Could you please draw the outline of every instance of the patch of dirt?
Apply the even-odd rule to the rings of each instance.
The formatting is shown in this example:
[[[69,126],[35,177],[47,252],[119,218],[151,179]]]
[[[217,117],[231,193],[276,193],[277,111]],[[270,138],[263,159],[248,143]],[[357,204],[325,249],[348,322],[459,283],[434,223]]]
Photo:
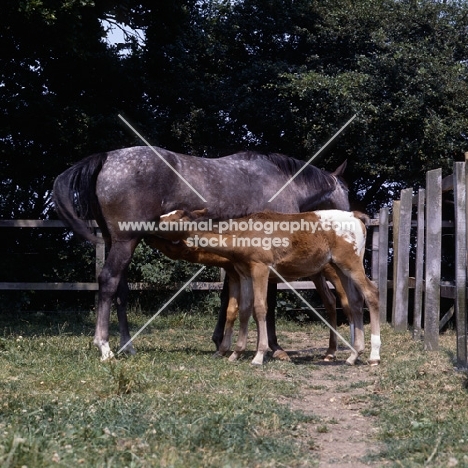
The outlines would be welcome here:
[[[294,343],[293,349],[286,346],[286,350],[296,365],[303,365],[308,369],[304,373],[299,396],[295,398],[281,398],[280,402],[288,405],[291,409],[315,416],[314,422],[307,424],[304,435],[318,453],[320,459],[319,468],[360,468],[372,466],[379,467],[386,465],[380,461],[373,462],[367,461],[366,457],[379,451],[379,443],[376,437],[375,417],[364,411],[370,407],[368,401],[373,393],[378,392],[377,386],[379,366],[372,367],[362,362],[353,367],[345,365],[345,361],[349,354],[347,350],[340,347],[337,360],[333,362],[325,362],[322,358],[327,348],[327,340],[314,341],[314,348],[310,348],[310,336],[306,333],[293,333],[289,342]],[[284,374],[275,376],[275,378],[285,378]]]

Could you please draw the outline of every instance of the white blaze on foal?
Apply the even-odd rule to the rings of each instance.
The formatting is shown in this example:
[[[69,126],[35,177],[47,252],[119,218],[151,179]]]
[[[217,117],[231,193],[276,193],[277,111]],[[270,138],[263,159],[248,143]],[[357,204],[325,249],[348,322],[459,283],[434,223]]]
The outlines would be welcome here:
[[[207,241],[201,250],[224,257],[231,262],[239,278],[238,284],[230,286],[230,297],[238,303],[240,322],[239,338],[230,360],[235,360],[246,348],[248,321],[252,312],[257,324],[258,337],[257,344],[257,353],[252,364],[262,364],[264,355],[268,348],[268,341],[266,329],[266,293],[271,267],[288,281],[319,274],[328,264],[334,269],[345,289],[350,280],[365,299],[370,311],[371,323],[371,352],[369,363],[374,366],[380,362],[380,330],[378,292],[376,286],[366,277],[363,265],[363,258],[366,235],[366,228],[363,221],[367,221],[367,216],[357,212],[352,213],[335,210],[322,211],[293,214],[285,214],[270,212],[257,213],[234,221],[239,225],[250,222],[272,222],[279,228],[268,235],[260,231],[231,230],[222,232],[227,241],[223,244],[209,241],[219,237],[220,233],[195,230],[167,233],[169,239],[188,239],[195,236],[204,237]],[[271,248],[267,249],[256,247],[254,242],[246,242],[241,245],[234,241],[241,236],[249,240],[268,237],[273,238],[277,237],[286,238],[287,242],[280,245],[271,244]],[[363,324],[356,326],[354,348],[355,350],[347,360],[348,364],[354,364],[358,356],[365,349]],[[166,217],[165,221],[193,220],[205,215],[204,211],[188,213],[180,211]],[[279,229],[280,222],[296,223],[307,221],[312,229],[292,232]]]

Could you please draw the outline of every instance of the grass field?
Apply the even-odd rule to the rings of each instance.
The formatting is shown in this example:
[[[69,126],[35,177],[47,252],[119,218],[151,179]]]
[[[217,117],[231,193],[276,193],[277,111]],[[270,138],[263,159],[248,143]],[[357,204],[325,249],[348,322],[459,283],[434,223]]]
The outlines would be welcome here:
[[[312,390],[318,353],[305,363],[269,361],[259,369],[249,364],[252,353],[236,365],[211,357],[214,348],[210,341],[214,316],[175,314],[158,317],[138,338],[135,344],[139,354],[131,358],[122,358],[102,364],[92,343],[94,315],[34,313],[15,318],[0,316],[0,467],[84,466],[99,467],[318,467],[319,457],[313,434],[333,430],[333,425],[320,419],[313,411],[293,411],[281,401],[300,397],[305,381]],[[421,344],[413,342],[407,334],[396,335],[389,327],[384,327],[381,366],[374,373],[376,378],[372,391],[366,393],[363,415],[372,419],[378,428],[379,453],[368,461],[375,466],[444,466],[468,466],[468,398],[466,374],[453,370],[455,339],[450,333],[441,337],[442,347],[440,352],[423,353]],[[324,340],[328,332],[321,325],[303,325],[282,321],[278,325],[281,339],[292,341],[288,347],[294,349],[294,334],[308,332],[311,343]],[[359,382],[346,382],[350,367],[334,366],[326,370],[339,381],[343,395],[351,388],[359,388]],[[130,314],[130,321],[134,332],[149,318],[144,314]],[[117,324],[113,323],[113,345],[117,346]]]

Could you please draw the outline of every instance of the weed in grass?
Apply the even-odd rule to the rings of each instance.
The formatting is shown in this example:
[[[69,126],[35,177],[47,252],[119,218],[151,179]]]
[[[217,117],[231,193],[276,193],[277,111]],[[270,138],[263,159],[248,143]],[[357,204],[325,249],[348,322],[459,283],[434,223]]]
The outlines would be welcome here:
[[[327,425],[319,425],[321,426],[317,426],[316,431],[319,433],[328,433],[329,431],[329,429]]]
[[[339,424],[338,420],[334,418],[330,418],[327,422],[330,424]]]
[[[122,395],[127,395],[131,393],[137,393],[143,390],[145,384],[138,369],[137,369],[128,362],[124,360],[112,360],[104,364],[102,369],[109,375],[109,383],[111,388],[109,394]]]

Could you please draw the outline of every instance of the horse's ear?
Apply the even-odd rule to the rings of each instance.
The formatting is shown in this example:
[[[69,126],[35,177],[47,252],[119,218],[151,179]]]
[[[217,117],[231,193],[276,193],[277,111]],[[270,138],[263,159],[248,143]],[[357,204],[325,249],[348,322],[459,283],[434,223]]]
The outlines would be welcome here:
[[[343,175],[347,166],[347,160],[346,160],[331,174],[337,177],[343,177]]]

